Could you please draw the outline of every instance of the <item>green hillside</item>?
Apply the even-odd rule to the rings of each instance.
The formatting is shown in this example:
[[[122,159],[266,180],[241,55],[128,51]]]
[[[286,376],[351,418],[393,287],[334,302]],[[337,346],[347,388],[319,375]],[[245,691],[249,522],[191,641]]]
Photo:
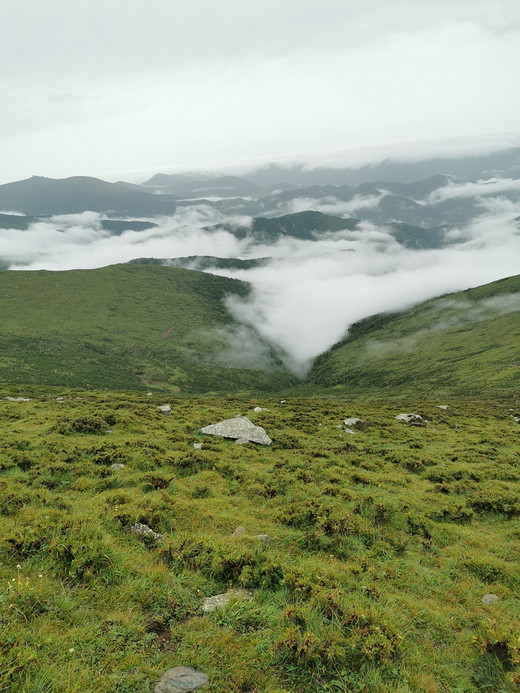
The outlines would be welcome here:
[[[246,283],[203,273],[151,265],[118,265],[94,270],[18,272],[0,272],[0,380],[5,382],[116,388],[155,388],[184,392],[221,392],[272,389],[287,385],[293,380],[281,370],[247,370],[230,350],[226,335],[237,328],[224,307],[224,298],[230,294],[246,295],[250,289]]]
[[[285,235],[306,240],[313,240],[317,234],[342,230],[354,230],[359,221],[351,218],[345,219],[315,211],[304,211],[273,218],[267,218],[259,217],[254,219],[252,227],[252,234],[254,238],[263,242],[274,242],[281,236]]]
[[[520,379],[520,275],[472,289],[431,300],[398,314],[382,314],[370,317],[353,325],[346,338],[316,359],[308,378],[312,386],[334,387],[335,391],[344,395],[383,396],[401,396],[423,394],[452,395],[501,395],[518,391]]]

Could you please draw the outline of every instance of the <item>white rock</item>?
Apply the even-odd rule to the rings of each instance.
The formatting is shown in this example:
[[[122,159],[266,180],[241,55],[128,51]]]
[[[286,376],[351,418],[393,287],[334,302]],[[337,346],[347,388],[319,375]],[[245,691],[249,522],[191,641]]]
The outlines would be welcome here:
[[[172,411],[170,405],[161,405],[156,408],[163,414],[166,415],[171,415]]]
[[[193,446],[194,450],[196,450],[197,451],[202,449],[203,447],[203,443],[194,443]]]
[[[349,434],[355,435],[355,433],[352,429],[348,428],[342,429],[345,430],[343,431]]]
[[[355,417],[351,417],[353,418],[348,418],[344,420],[344,425],[348,427],[357,425],[359,423],[363,423],[362,419]]]
[[[436,404],[437,408],[444,410],[447,410],[448,409],[448,405],[437,405]]]
[[[201,429],[202,432],[209,435],[218,435],[226,438],[239,439],[246,439],[251,442],[267,445],[271,444],[271,440],[263,428],[255,425],[246,417],[242,417],[238,416],[218,423],[206,426]]]
[[[417,414],[413,413],[402,413],[395,416],[396,421],[397,420],[401,420],[405,421],[409,423],[414,422],[418,422],[423,420],[421,416]]]
[[[269,410],[268,408],[256,407],[255,407],[253,411],[256,413],[259,413],[264,411],[268,412]]]

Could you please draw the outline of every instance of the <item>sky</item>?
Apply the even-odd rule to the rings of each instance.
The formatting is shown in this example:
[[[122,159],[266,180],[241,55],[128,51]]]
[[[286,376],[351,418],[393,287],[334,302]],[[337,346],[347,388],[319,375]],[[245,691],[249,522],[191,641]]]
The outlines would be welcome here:
[[[462,141],[478,144],[518,133],[520,118],[518,76],[520,61],[520,3],[516,0],[285,0],[249,2],[242,0],[50,0],[2,0],[0,146],[0,184],[37,175],[60,178],[75,175],[92,175],[108,180],[143,181],[155,172],[215,169],[227,170],[268,161],[296,161],[334,158],[340,151],[347,164],[356,152],[368,152],[376,160],[381,152],[417,151],[434,141],[456,147]]]

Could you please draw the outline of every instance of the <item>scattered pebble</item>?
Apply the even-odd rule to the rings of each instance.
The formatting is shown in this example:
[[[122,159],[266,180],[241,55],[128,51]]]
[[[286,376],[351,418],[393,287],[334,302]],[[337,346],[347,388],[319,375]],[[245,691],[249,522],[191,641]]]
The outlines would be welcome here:
[[[262,542],[267,543],[269,543],[273,540],[272,539],[269,535],[263,534],[258,534],[260,535],[255,535],[254,538]]]
[[[154,693],[188,693],[206,687],[209,683],[209,679],[207,675],[192,668],[179,666],[174,668],[167,670],[154,689]]]
[[[494,594],[490,593],[485,595],[480,599],[482,603],[487,605],[495,603],[499,600],[498,596]]]
[[[164,535],[158,533],[151,529],[148,525],[138,522],[131,527],[130,531],[135,534],[140,538],[147,539],[145,538],[151,539],[156,542],[160,542],[164,540]]]
[[[223,606],[233,599],[244,600],[251,600],[253,597],[253,593],[249,590],[240,588],[242,589],[232,589],[225,593],[219,594],[205,598],[202,608],[203,613],[212,613],[214,610]]]

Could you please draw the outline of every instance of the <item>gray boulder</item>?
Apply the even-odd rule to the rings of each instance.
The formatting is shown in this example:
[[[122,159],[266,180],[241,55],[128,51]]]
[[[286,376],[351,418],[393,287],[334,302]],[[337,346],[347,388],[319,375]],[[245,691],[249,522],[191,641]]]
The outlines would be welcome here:
[[[172,411],[170,405],[160,405],[162,406],[158,406],[157,408],[159,411],[161,413],[165,415],[171,415]]]
[[[214,424],[206,426],[201,429],[203,433],[210,435],[217,435],[225,438],[238,439],[246,439],[251,442],[267,445],[271,444],[271,440],[263,428],[259,426],[255,426],[248,418],[239,416]]]
[[[188,667],[180,666],[167,670],[154,689],[154,693],[185,693],[201,689],[209,684],[209,679],[207,675]]]

